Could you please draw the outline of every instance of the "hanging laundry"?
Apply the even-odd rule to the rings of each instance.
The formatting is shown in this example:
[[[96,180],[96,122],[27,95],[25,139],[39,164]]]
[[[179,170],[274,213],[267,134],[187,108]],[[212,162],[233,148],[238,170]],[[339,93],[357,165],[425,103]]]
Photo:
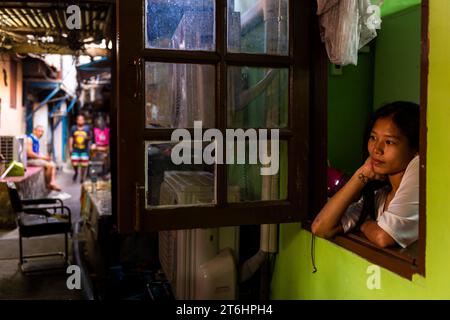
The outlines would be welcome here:
[[[318,7],[317,14],[319,16],[321,37],[322,41],[325,45],[330,61],[335,64],[343,66],[350,64],[357,65],[358,55],[358,50],[364,46],[377,36],[376,29],[380,29],[381,20],[379,13],[379,6],[371,4],[370,0],[317,0]]]

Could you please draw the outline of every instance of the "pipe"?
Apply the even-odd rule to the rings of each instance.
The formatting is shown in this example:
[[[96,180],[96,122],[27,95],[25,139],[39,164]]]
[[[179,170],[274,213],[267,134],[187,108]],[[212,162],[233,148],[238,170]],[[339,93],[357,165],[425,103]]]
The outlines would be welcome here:
[[[239,283],[243,283],[244,282],[251,278],[261,267],[264,263],[265,262],[268,255],[267,253],[262,251],[263,250],[259,250],[256,254],[242,264],[240,268],[239,277]]]
[[[265,90],[271,84],[275,77],[278,73],[278,69],[270,69],[266,74],[263,79],[256,84],[252,87],[242,92],[239,96],[237,105],[235,109],[237,111],[244,109],[247,105]]]

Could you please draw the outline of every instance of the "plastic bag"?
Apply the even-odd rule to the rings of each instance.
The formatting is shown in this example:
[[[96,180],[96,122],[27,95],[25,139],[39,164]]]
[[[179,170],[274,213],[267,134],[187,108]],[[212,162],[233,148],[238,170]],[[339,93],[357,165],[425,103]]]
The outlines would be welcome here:
[[[317,13],[320,17],[321,37],[325,45],[329,58],[332,63],[343,66],[350,64],[357,65],[358,55],[358,50],[377,36],[376,30],[381,22],[379,15],[379,10],[373,10],[379,6],[371,4],[370,0],[317,0],[318,5],[318,9]],[[371,24],[367,24],[368,20]]]
[[[8,166],[8,167],[3,173],[1,177],[1,179],[5,178],[5,177],[24,176],[26,170],[23,164],[19,162],[15,161],[12,161]]]
[[[370,0],[359,0],[359,13],[360,17],[359,45],[359,49],[366,45],[377,36],[376,29],[379,29],[381,25],[380,9],[379,5],[372,5]],[[381,2],[378,3],[381,4]]]
[[[334,6],[339,3],[340,0],[317,0],[317,4],[318,8],[317,11],[317,15],[321,15],[328,11],[328,10]]]

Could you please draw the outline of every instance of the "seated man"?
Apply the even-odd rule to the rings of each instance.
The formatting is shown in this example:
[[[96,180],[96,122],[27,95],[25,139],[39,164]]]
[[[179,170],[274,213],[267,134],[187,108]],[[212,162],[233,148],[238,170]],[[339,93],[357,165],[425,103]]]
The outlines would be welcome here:
[[[61,191],[61,189],[56,183],[56,167],[55,163],[50,161],[50,157],[42,154],[39,150],[40,149],[39,140],[43,135],[44,131],[43,126],[37,125],[33,130],[32,134],[28,135],[27,144],[27,156],[28,158],[27,163],[29,166],[44,167],[45,171],[45,177],[47,188],[58,191]]]

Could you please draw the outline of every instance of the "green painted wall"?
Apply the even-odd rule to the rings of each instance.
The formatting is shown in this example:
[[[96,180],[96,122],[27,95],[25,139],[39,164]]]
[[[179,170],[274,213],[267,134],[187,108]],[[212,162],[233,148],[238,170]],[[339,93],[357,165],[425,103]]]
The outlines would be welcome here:
[[[383,19],[382,27],[376,40],[374,90],[373,105],[375,109],[389,102],[397,100],[404,100],[419,103],[420,97],[420,48],[421,30],[420,26],[421,8],[417,5],[406,10],[389,16]]]
[[[370,115],[371,111],[373,90],[373,61],[374,53],[372,49],[369,53],[359,53],[358,62],[358,66],[351,65],[342,68],[342,75],[333,75],[332,65],[329,66],[328,89],[328,159],[332,167],[340,169],[348,174],[352,174],[362,163],[363,134],[367,119]]]
[[[383,5],[381,7],[381,13],[382,17],[385,17],[389,15],[394,14],[400,11],[402,11],[412,6],[413,6],[417,5],[421,3],[421,0],[385,0]],[[372,4],[376,2],[372,0]]]
[[[417,5],[391,15],[383,19],[382,29],[375,42],[370,48],[370,52],[359,52],[358,66],[347,66],[342,69],[342,75],[333,75],[331,64],[328,82],[328,158],[331,165],[351,175],[362,163],[363,134],[367,120],[371,113],[372,107],[376,109],[384,104],[397,100],[405,100],[419,103],[420,83],[420,6]]]
[[[318,269],[317,273],[312,273],[310,254],[310,246],[311,234],[301,229],[298,224],[282,225],[280,233],[280,249],[276,264],[272,285],[272,298],[279,299],[450,299],[450,256],[447,251],[450,246],[450,235],[448,231],[450,224],[450,205],[448,198],[450,191],[450,136],[448,132],[448,123],[450,123],[450,43],[449,39],[450,29],[450,1],[430,1],[430,23],[429,30],[430,44],[427,122],[428,130],[427,169],[427,197],[426,277],[414,276],[412,282],[384,269],[381,272],[381,290],[369,290],[366,286],[367,277],[366,270],[372,264],[356,255],[325,240],[318,239],[316,243],[316,262]]]

